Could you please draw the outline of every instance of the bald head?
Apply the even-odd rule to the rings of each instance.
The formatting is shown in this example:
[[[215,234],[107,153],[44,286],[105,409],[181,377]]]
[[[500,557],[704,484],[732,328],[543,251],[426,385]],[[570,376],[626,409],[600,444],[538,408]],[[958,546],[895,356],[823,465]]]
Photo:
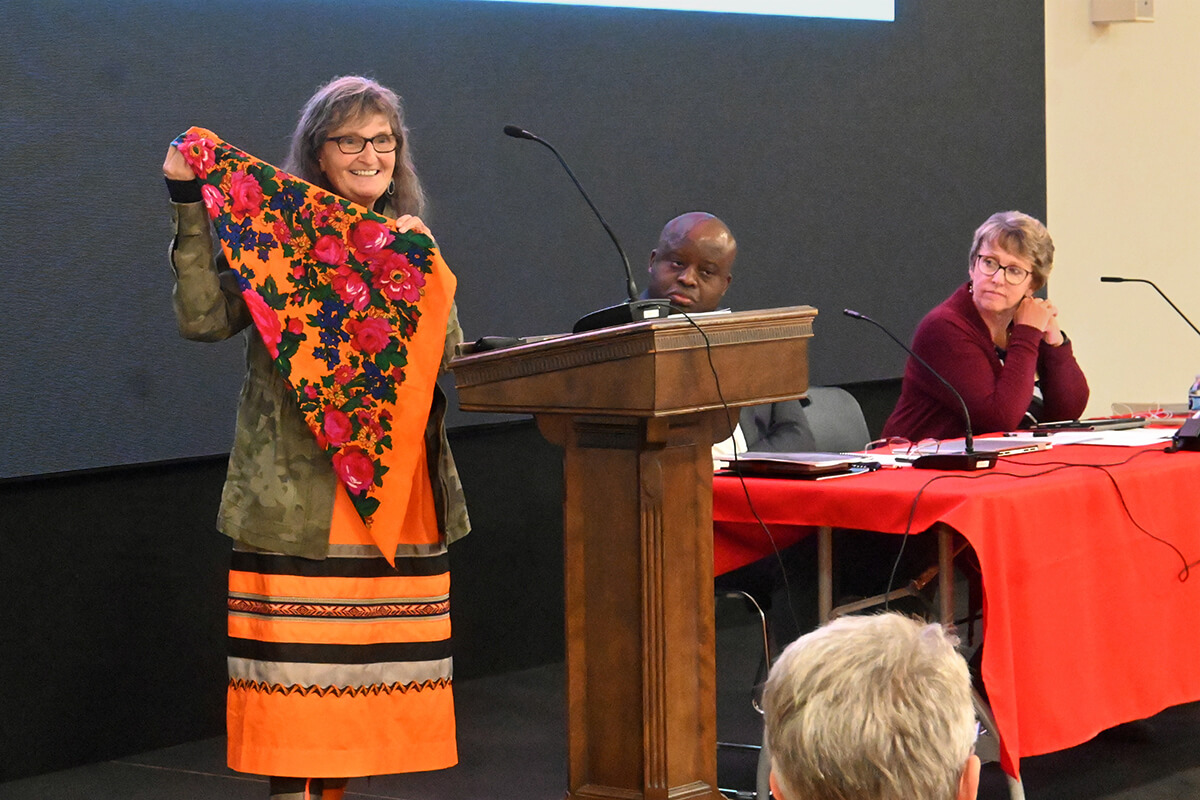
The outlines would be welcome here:
[[[737,253],[736,243],[727,226],[719,218],[704,212],[690,212],[672,219],[662,230],[658,245],[650,256],[650,282],[646,292],[646,297],[666,299],[686,311],[702,312],[716,310],[731,281],[731,269]]]

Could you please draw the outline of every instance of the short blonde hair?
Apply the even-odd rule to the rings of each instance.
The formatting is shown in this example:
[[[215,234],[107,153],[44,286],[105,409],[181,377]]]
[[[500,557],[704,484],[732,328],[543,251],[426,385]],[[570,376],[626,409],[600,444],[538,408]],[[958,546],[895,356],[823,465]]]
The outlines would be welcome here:
[[[966,663],[956,649],[957,639],[942,628],[893,613],[872,616],[849,616],[838,619],[790,644],[771,669],[764,696],[766,727],[776,780],[788,800],[953,800],[974,744],[975,728],[970,679]]]
[[[1006,251],[1029,261],[1033,269],[1033,290],[1038,290],[1045,286],[1053,266],[1054,245],[1051,236],[1043,223],[1031,216],[1019,211],[1004,211],[993,214],[976,230],[970,254],[969,268],[974,265],[982,245],[986,243],[997,245]]]

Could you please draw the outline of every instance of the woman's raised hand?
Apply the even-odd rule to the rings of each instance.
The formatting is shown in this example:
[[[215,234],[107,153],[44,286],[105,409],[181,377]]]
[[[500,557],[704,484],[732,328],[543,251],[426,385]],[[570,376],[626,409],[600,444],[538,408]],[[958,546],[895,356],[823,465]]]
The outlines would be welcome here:
[[[1052,346],[1056,346],[1062,343],[1064,339],[1057,320],[1058,309],[1050,301],[1027,295],[1018,306],[1014,316],[1014,323],[1033,326],[1043,332],[1043,340]]]
[[[197,177],[176,147],[172,144],[168,149],[163,165],[163,173],[166,178],[174,180],[193,180]]]

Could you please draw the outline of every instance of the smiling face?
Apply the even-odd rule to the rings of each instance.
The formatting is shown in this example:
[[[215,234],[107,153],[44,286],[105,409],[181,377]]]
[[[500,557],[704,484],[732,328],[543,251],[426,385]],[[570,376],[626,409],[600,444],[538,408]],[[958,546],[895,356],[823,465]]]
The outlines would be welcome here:
[[[729,230],[719,219],[706,214],[691,213],[674,219],[663,229],[658,247],[651,253],[647,297],[665,299],[686,311],[701,312],[716,310],[731,281],[731,270],[736,254],[736,244]]]
[[[346,154],[341,152],[336,142],[326,140],[317,154],[319,165],[334,191],[342,197],[369,208],[386,192],[389,184],[392,180],[397,151],[378,153],[369,141],[362,151],[356,154]],[[328,137],[358,136],[367,139],[384,134],[393,134],[392,126],[384,115],[376,113],[348,120],[330,129]]]

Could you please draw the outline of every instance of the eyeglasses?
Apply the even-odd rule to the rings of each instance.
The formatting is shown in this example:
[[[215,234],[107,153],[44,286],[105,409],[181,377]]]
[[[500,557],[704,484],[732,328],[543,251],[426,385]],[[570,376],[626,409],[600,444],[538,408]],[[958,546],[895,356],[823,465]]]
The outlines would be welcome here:
[[[976,265],[980,272],[985,276],[990,277],[1000,270],[1004,271],[1006,281],[1011,285],[1019,285],[1033,272],[1016,266],[1004,266],[994,259],[986,256],[977,256]]]
[[[398,143],[398,137],[394,134],[381,134],[368,139],[360,136],[350,135],[335,137],[327,137],[326,141],[334,141],[341,153],[349,155],[361,153],[369,141],[376,153],[389,153],[396,150]]]
[[[938,452],[940,445],[940,440],[931,438],[924,439],[918,442],[914,442],[902,437],[890,437],[869,442],[865,447],[864,451],[878,453],[882,451],[901,456],[913,456],[934,454]]]

